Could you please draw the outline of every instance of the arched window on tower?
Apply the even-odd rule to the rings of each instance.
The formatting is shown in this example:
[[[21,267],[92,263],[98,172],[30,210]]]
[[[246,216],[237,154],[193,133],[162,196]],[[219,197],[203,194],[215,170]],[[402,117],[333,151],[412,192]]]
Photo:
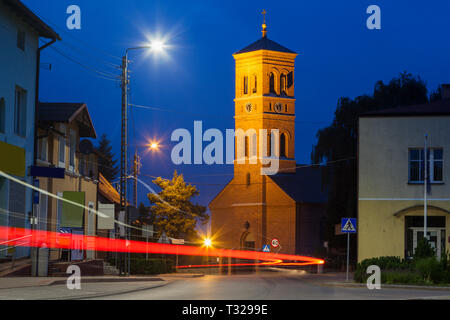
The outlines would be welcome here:
[[[269,80],[269,92],[272,94],[276,94],[275,89],[275,77],[273,73],[270,73]]]
[[[285,133],[282,133],[280,137],[280,157],[282,157],[286,158],[287,156],[287,150],[286,152],[287,146],[287,138]]]
[[[247,136],[245,136],[245,157],[248,157],[249,155],[249,137]]]
[[[271,146],[273,134],[271,133],[269,133],[267,137],[267,156],[270,157],[272,156],[272,151]]]
[[[243,85],[244,89],[244,94],[248,94],[248,76],[244,76],[244,81]]]
[[[281,74],[280,79],[280,95],[286,95],[287,81],[286,75],[285,74]]]

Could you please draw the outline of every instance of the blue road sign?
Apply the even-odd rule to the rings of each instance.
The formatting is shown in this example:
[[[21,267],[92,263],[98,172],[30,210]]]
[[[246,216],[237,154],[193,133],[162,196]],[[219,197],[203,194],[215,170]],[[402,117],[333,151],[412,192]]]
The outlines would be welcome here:
[[[266,244],[266,245],[263,246],[262,251],[265,252],[270,252],[270,246]]]
[[[357,229],[357,227],[356,218],[342,218],[341,225],[341,232],[346,233],[356,233]]]

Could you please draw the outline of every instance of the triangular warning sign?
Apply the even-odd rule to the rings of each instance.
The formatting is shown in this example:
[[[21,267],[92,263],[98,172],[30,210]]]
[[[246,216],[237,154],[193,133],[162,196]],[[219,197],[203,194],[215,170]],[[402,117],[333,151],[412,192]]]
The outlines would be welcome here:
[[[356,231],[356,230],[352,223],[350,219],[349,218],[343,228],[343,231]]]

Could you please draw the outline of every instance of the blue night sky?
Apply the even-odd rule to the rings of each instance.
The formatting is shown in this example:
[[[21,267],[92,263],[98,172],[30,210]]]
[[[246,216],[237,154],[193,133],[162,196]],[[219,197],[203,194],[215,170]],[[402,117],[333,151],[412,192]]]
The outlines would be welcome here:
[[[41,63],[52,63],[52,71],[41,69],[41,101],[56,102],[86,102],[99,137],[105,132],[112,141],[117,159],[120,149],[120,124],[121,90],[116,82],[99,77],[93,70],[116,74],[121,72],[113,66],[121,63],[120,59],[126,48],[141,45],[153,36],[166,36],[171,46],[166,56],[152,56],[143,51],[136,51],[131,54],[131,103],[172,110],[173,112],[131,108],[130,127],[130,144],[142,144],[149,138],[159,138],[165,146],[159,154],[141,152],[143,157],[142,179],[148,184],[153,179],[144,175],[170,177],[175,169],[184,174],[187,181],[197,184],[201,194],[197,201],[206,206],[232,177],[232,166],[228,165],[173,165],[170,159],[171,147],[170,136],[173,130],[183,127],[193,132],[193,120],[203,120],[203,129],[216,128],[223,130],[234,127],[234,61],[232,54],[261,37],[262,9],[267,9],[268,37],[273,40],[299,53],[296,63],[296,158],[298,163],[310,163],[311,149],[316,140],[317,130],[328,125],[332,120],[338,99],[342,96],[354,97],[363,94],[371,94],[376,80],[388,81],[405,70],[426,80],[430,92],[440,84],[450,82],[450,43],[447,38],[450,27],[450,1],[405,1],[216,1],[70,0],[25,0],[26,4],[58,32],[63,40],[53,46],[69,57],[87,66],[87,70],[51,49],[44,50]],[[73,3],[80,6],[82,15],[81,30],[70,31],[66,27],[66,8]],[[381,7],[382,30],[367,30],[366,25],[366,8],[373,3]],[[146,190],[140,188],[140,200],[147,204]]]

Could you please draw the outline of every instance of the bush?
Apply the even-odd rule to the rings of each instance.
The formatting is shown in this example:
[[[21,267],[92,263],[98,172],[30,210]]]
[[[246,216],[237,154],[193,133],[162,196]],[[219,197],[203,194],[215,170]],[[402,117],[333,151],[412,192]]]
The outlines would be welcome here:
[[[388,271],[386,272],[382,272],[381,275],[381,282],[387,284],[422,284],[423,280],[419,273],[408,271]]]
[[[147,275],[150,274],[159,274],[170,273],[174,272],[174,265],[172,260],[168,259],[148,259],[148,260],[140,258],[131,259],[131,263],[130,268],[131,274]]]
[[[422,238],[422,239],[418,241],[416,249],[414,255],[414,260],[418,260],[426,258],[436,257],[436,255],[435,251],[431,246],[426,238]]]
[[[442,264],[434,257],[431,257],[422,259],[416,261],[416,268],[424,281],[428,283],[440,283],[444,281],[446,276],[446,269],[442,268]]]
[[[371,265],[375,265],[379,266],[382,272],[382,276],[384,271],[391,270],[396,271],[403,270],[407,271],[412,269],[412,266],[410,262],[399,257],[387,256],[382,257],[366,259],[358,263],[354,275],[354,280],[358,282],[362,283],[367,281],[367,279],[370,275],[366,273],[367,268]]]

